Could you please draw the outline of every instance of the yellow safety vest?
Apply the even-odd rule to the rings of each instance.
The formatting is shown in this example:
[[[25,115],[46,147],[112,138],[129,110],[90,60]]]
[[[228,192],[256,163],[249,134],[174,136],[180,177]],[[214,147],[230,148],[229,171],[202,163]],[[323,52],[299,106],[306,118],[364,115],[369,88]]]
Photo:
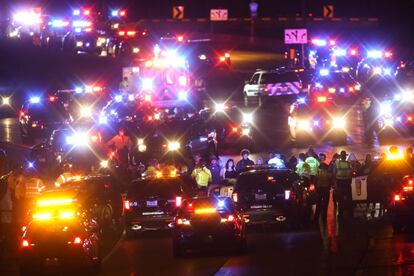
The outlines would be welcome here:
[[[307,157],[309,158],[306,158],[305,162],[309,165],[310,169],[310,175],[314,176],[318,175],[319,165],[320,165],[318,160],[316,158],[312,157]]]
[[[351,179],[352,175],[352,173],[351,164],[347,161],[345,161],[339,160],[336,167],[336,179]]]
[[[192,172],[192,176],[195,178],[197,185],[203,187],[207,187],[209,182],[211,181],[212,177],[211,173],[209,169],[204,167],[205,168],[197,168]]]
[[[306,177],[309,178],[310,174],[310,169],[311,171],[309,164],[303,161],[301,161],[297,164],[296,169],[296,173],[300,176]]]

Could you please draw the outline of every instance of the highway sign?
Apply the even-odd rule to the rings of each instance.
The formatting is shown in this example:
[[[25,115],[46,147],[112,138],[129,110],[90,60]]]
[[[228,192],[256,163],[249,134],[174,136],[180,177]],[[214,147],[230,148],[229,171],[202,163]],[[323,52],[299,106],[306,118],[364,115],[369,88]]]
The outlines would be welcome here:
[[[323,5],[323,16],[326,17],[333,17],[334,15],[334,9],[333,5]]]
[[[173,6],[173,19],[184,19],[184,6]]]
[[[228,10],[226,9],[211,9],[210,12],[210,20],[213,21],[227,21],[228,19]]]
[[[307,29],[285,29],[284,36],[285,45],[286,44],[307,44],[308,42],[307,33]]]

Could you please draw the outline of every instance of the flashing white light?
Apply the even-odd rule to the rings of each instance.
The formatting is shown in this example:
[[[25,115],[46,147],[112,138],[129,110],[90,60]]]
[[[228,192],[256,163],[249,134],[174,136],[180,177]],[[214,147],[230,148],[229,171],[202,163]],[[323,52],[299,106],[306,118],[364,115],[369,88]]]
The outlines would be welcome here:
[[[83,117],[92,117],[93,111],[91,107],[89,106],[82,106],[80,109],[80,116]]]
[[[15,14],[14,13],[13,20],[16,22],[26,25],[33,25],[40,24],[41,22],[41,18],[40,14],[36,13],[32,11],[22,11]]]
[[[82,47],[83,46],[83,42],[81,41],[77,41],[76,43],[76,47]]]
[[[384,68],[383,71],[384,75],[391,75],[392,70],[390,69],[392,68]]]
[[[310,122],[307,120],[299,120],[297,124],[298,128],[301,130],[309,130],[310,128]]]
[[[244,113],[242,114],[243,120],[241,121],[245,124],[252,124],[253,122],[253,114],[251,113]]]
[[[119,10],[114,10],[111,12],[111,16],[114,17],[118,17],[119,15]]]
[[[346,73],[350,72],[350,68],[348,67],[342,67],[341,71],[342,69],[342,72]]]
[[[86,94],[87,93],[92,93],[93,91],[93,87],[91,86],[85,86],[84,90]]]
[[[118,102],[122,102],[123,98],[122,95],[116,95],[115,97],[115,101]]]
[[[109,166],[109,161],[107,160],[102,160],[100,163],[101,168],[108,168]]]
[[[40,97],[35,96],[37,97],[32,97],[29,99],[30,103],[34,104],[39,103],[40,103]]]
[[[168,151],[176,151],[180,149],[180,143],[175,141],[176,142],[169,142],[168,145]]]
[[[128,96],[128,100],[130,101],[134,101],[135,100],[135,96],[131,94],[129,95]]]
[[[354,89],[355,87],[355,90],[360,91],[361,87],[361,86],[362,85],[359,84],[355,85]]]
[[[135,52],[135,54],[140,52],[140,48],[136,47],[134,47],[132,51],[134,54]]]
[[[75,32],[78,33],[79,33],[83,30],[79,27],[77,27],[76,29],[75,27]]]
[[[153,50],[155,55],[158,56],[161,51],[160,47],[158,46],[160,45],[155,45]]]
[[[77,146],[88,146],[88,142],[89,138],[87,133],[85,132],[76,132],[72,135],[67,137],[66,139],[66,143],[70,145]]]
[[[339,92],[344,93],[345,92],[345,88],[341,88],[340,87]]]
[[[223,103],[216,103],[215,106],[215,112],[224,112],[225,110],[225,104]]]
[[[317,120],[313,121],[313,126],[319,126],[319,122],[320,121]]]
[[[298,98],[298,103],[301,104],[306,104],[306,98],[302,97],[303,98]]]
[[[79,94],[83,92],[83,88],[81,87],[76,87],[75,89],[75,93]]]
[[[394,125],[394,122],[392,118],[387,118],[384,120],[384,124],[386,127],[390,127]]]
[[[183,101],[187,100],[187,98],[188,96],[186,91],[180,91],[178,94],[178,99]]]
[[[144,139],[142,138],[138,138],[137,141],[138,146],[139,145],[143,145],[144,143]]]
[[[145,90],[152,90],[153,88],[153,79],[147,78],[143,78],[142,81],[142,89]]]
[[[108,123],[108,119],[105,115],[101,115],[99,118],[99,124],[107,124]]]
[[[414,100],[414,92],[412,91],[404,91],[400,94],[397,94],[400,96],[400,100],[403,100],[405,102],[413,102]],[[395,95],[394,98],[395,100],[395,97],[398,95]]]
[[[2,105],[10,105],[11,102],[10,97],[2,97]]]
[[[51,23],[52,27],[58,28],[65,27],[69,25],[69,22],[64,20],[58,19],[57,20],[53,20]]]
[[[187,77],[185,76],[180,76],[179,79],[179,85],[182,86],[186,86],[187,84]]]
[[[392,111],[392,108],[391,103],[381,103],[380,106],[380,115],[391,115]]]
[[[244,136],[249,136],[250,134],[250,128],[242,128],[241,131],[241,135]]]
[[[338,48],[333,51],[333,52],[335,56],[345,56],[346,54],[346,50],[342,48]]]
[[[344,118],[333,118],[333,125],[332,123],[333,127],[334,128],[341,129],[345,128],[346,122]]]
[[[312,45],[313,44],[317,46],[325,46],[327,45],[327,41],[322,39],[312,39],[311,43],[312,41]]]
[[[383,71],[381,67],[375,67],[373,70],[373,74],[377,75],[381,75]]]
[[[367,52],[368,59],[369,58],[382,58],[383,56],[383,52],[379,50],[371,50]]]
[[[91,27],[92,23],[89,21],[79,20],[75,20],[74,22],[73,20],[72,26],[76,28],[77,27]]]
[[[74,10],[73,11],[73,15],[77,16],[80,15],[80,10],[78,9]]]
[[[199,59],[202,60],[206,60],[207,58],[205,54],[203,54],[199,56]]]
[[[217,205],[218,208],[224,208],[225,206],[225,201],[223,200],[218,200]]]
[[[315,83],[315,87],[320,89],[324,87],[323,86],[321,83],[317,82]]]
[[[327,69],[321,69],[319,72],[320,76],[328,76],[329,74],[329,70]]]

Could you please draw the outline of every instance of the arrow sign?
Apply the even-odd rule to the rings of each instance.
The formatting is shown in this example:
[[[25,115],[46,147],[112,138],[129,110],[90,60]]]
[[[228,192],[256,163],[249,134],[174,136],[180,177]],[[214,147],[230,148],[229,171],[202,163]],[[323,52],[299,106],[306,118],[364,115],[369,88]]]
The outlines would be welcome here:
[[[307,44],[308,42],[307,33],[307,29],[285,29],[284,34],[284,38],[285,44]]]
[[[184,6],[173,6],[173,19],[180,19],[178,20],[184,19]]]
[[[333,5],[323,5],[323,16],[326,17],[333,17],[334,15],[334,9]]]
[[[228,10],[226,9],[211,9],[210,12],[210,20],[213,21],[227,21],[228,19]]]

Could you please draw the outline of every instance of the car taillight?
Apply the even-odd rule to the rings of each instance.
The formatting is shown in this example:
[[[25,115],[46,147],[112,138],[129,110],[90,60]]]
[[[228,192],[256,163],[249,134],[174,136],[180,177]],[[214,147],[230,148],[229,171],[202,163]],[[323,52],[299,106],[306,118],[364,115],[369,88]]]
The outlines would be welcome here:
[[[412,192],[414,189],[414,187],[412,186],[404,186],[403,189],[404,192]]]
[[[325,96],[318,96],[317,98],[317,102],[322,103],[326,103],[327,101],[327,97]]]
[[[125,35],[125,31],[119,31],[118,34],[120,36],[124,36]]]
[[[176,207],[180,207],[182,204],[182,197],[178,196],[177,195],[175,202]]]
[[[314,184],[310,184],[309,189],[310,193],[311,192],[315,191],[315,185]]]
[[[30,246],[29,241],[27,239],[23,239],[25,240],[22,240],[22,242],[21,246],[24,248],[26,248]]]
[[[222,56],[219,58],[220,62],[223,62],[227,59],[223,56]]]
[[[232,196],[232,198],[234,202],[238,202],[238,194],[237,193],[233,193]]]
[[[124,209],[126,210],[130,210],[130,202],[127,200],[125,200],[124,203]]]
[[[394,195],[394,201],[397,202],[401,201],[401,196],[399,194],[395,194],[397,195]]]
[[[235,220],[235,217],[233,215],[229,215],[227,219],[227,221],[231,222]]]
[[[82,243],[82,239],[79,237],[75,237],[73,243],[76,244],[81,244]]]
[[[136,32],[134,31],[128,31],[127,34],[127,36],[131,37],[135,36]]]

